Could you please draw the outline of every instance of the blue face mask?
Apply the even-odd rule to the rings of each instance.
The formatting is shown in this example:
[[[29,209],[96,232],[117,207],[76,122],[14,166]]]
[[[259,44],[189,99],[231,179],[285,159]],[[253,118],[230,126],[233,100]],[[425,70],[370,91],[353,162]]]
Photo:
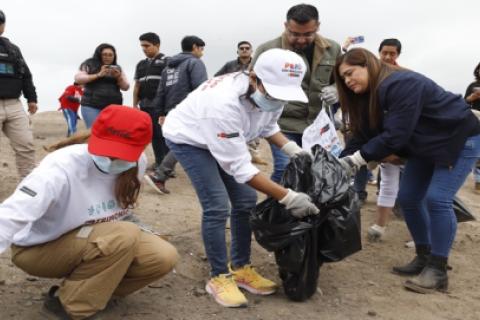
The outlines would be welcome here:
[[[283,108],[286,103],[285,101],[275,99],[271,98],[267,98],[266,94],[261,93],[257,88],[254,93],[250,96],[258,107],[259,107],[261,111],[266,112],[273,112],[278,111],[282,108]]]
[[[137,162],[130,162],[118,159],[112,160],[108,157],[93,155],[91,155],[93,160],[97,166],[102,172],[110,174],[119,174],[137,166]]]

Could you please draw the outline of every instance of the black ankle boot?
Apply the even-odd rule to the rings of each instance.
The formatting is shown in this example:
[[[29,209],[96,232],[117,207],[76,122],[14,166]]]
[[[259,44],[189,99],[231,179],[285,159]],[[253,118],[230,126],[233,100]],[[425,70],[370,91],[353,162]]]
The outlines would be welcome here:
[[[418,276],[412,279],[407,280],[404,284],[406,288],[415,292],[424,294],[433,292],[436,290],[443,292],[446,292],[448,288],[447,261],[448,257],[443,257],[431,255],[426,267],[422,271]]]
[[[430,245],[416,245],[416,255],[413,260],[409,263],[405,265],[401,266],[395,266],[392,268],[392,272],[399,275],[404,275],[408,276],[415,275],[419,275],[427,264],[430,254]]]

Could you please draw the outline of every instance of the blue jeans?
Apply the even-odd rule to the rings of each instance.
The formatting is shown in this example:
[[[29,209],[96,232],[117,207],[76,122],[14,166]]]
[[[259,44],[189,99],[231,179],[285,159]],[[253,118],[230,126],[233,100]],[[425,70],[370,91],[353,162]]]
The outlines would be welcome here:
[[[63,109],[62,110],[62,111],[67,123],[67,137],[71,136],[73,134],[77,131],[77,113],[70,109],[65,109],[67,108]]]
[[[478,158],[477,163],[474,169],[473,169],[475,181],[476,183],[480,183],[480,158],[479,160]]]
[[[368,194],[366,190],[366,188],[368,181],[368,176],[369,172],[366,166],[362,166],[357,172],[354,177],[354,180],[353,189],[358,195],[360,200],[366,200]]]
[[[230,253],[233,266],[240,267],[250,263],[251,229],[249,223],[249,216],[256,203],[257,198],[256,191],[248,185],[238,183],[220,167],[215,159],[209,151],[185,144],[176,144],[166,139],[166,143],[188,175],[195,189],[203,210],[202,223],[202,235],[207,257],[211,266],[211,276],[229,273],[225,233],[227,219],[230,215],[231,237],[231,246]]]
[[[281,149],[274,145],[270,144],[272,154],[274,162],[273,171],[271,178],[272,181],[279,183],[283,175],[284,170],[290,161],[290,159]],[[294,141],[300,146],[302,146],[302,134],[294,133],[283,133],[288,139]]]
[[[97,108],[82,105],[81,108],[81,113],[86,125],[86,128],[89,129],[92,127],[93,123],[101,111],[100,109],[95,109]]]
[[[432,254],[437,256],[448,257],[456,232],[457,223],[452,204],[454,196],[461,187],[472,168],[476,160],[480,155],[480,135],[468,138],[463,149],[453,168],[436,166],[417,158],[409,158],[405,166],[401,181],[397,200],[403,210],[406,223],[416,245],[430,245]]]

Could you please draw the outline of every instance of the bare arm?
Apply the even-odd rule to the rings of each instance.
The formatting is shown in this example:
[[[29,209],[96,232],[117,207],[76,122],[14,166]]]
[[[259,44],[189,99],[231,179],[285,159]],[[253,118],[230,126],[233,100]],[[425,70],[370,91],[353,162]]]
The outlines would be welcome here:
[[[274,182],[267,177],[261,173],[257,173],[251,180],[247,182],[248,185],[257,190],[268,195],[273,197],[274,199],[279,200],[283,199],[287,194],[288,190],[280,185]]]
[[[266,139],[269,143],[273,144],[279,148],[281,149],[284,145],[290,141],[290,140],[282,134],[284,133],[278,132],[273,135],[269,137],[266,138]]]

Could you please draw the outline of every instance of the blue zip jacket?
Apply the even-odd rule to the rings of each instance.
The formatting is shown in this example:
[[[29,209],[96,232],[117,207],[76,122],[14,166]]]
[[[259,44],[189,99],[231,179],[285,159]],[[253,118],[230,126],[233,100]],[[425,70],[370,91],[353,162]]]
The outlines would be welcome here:
[[[454,165],[468,137],[475,135],[480,133],[480,123],[462,97],[446,91],[430,79],[416,72],[402,70],[393,73],[380,84],[377,91],[379,105],[383,111],[383,117],[380,129],[376,132],[369,130],[364,130],[362,136],[356,136],[349,140],[345,149],[343,155],[350,154],[359,149],[362,156],[366,161],[379,161],[391,154],[407,157],[413,156],[438,165],[449,166]]]

